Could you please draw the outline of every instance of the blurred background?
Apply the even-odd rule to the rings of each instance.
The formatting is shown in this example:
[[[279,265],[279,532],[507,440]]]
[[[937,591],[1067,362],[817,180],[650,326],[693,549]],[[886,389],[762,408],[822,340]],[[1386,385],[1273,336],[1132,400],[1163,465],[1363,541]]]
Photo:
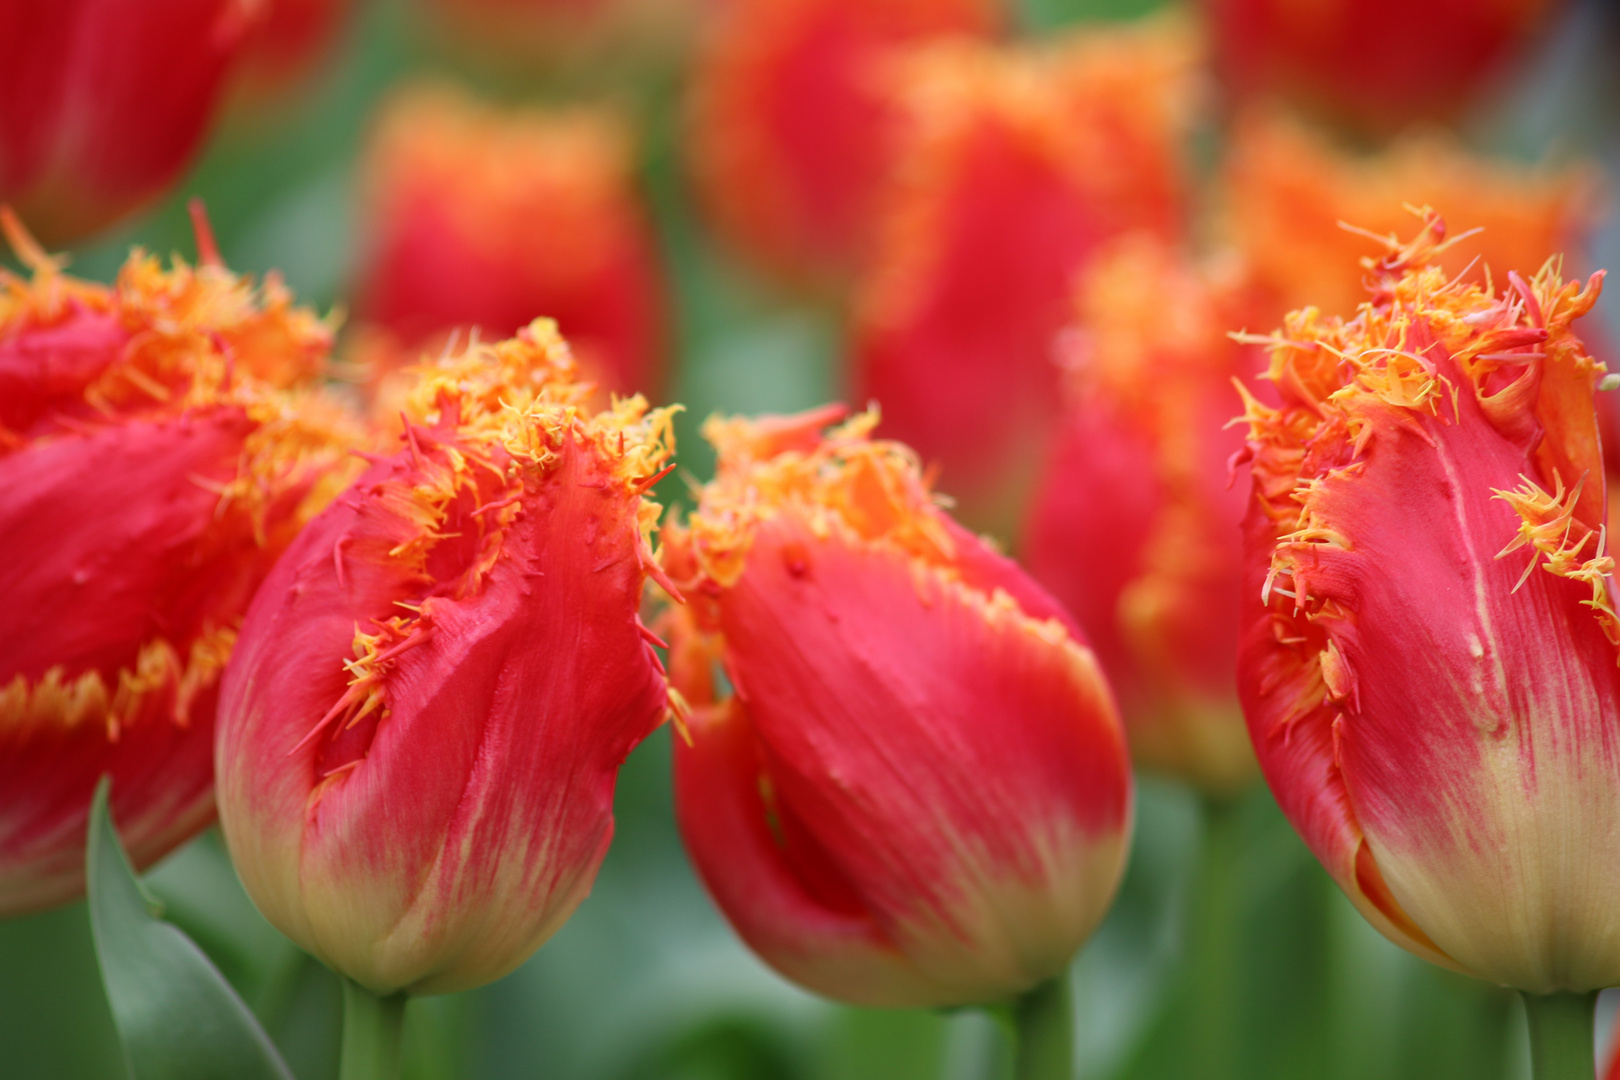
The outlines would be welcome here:
[[[473,321],[509,333],[474,264],[414,280],[411,271],[437,241],[396,224],[416,212],[405,176],[440,171],[461,200],[497,208],[513,183],[535,185],[539,235],[585,279],[591,259],[608,298],[573,279],[536,285],[582,353],[609,384],[687,406],[678,426],[681,472],[706,479],[712,459],[696,428],[712,412],[791,411],[862,391],[846,360],[875,303],[855,268],[874,261],[849,210],[787,226],[765,146],[714,145],[750,98],[746,60],[719,54],[744,0],[298,0],[282,54],[269,47],[230,87],[197,157],[168,195],[128,219],[62,244],[77,275],[111,281],[132,245],[196,257],[186,199],[202,197],[226,263],[242,273],[280,272],[302,302],[347,314],[337,357],[360,373],[386,369],[390,356],[442,346],[444,328]],[[1529,1073],[1517,995],[1430,967],[1385,941],[1354,912],[1257,783],[1215,798],[1174,779],[1143,774],[1130,870],[1110,917],[1073,966],[1080,1075],[1088,1079],[1208,1076],[1189,1047],[1219,1044],[1230,1077],[1512,1078]],[[754,959],[711,905],[685,859],[672,818],[667,727],[634,752],[619,778],[616,839],[589,900],[551,942],[514,974],[482,990],[410,1004],[406,1076],[599,1080],[962,1080],[1011,1074],[1006,1036],[985,1013],[853,1010],[801,993]],[[1292,96],[1292,123],[1349,160],[1374,161],[1412,120],[1445,140],[1446,153],[1487,155],[1524,184],[1578,184],[1581,208],[1563,212],[1573,268],[1620,267],[1620,223],[1602,211],[1620,183],[1620,5],[1592,0],[1537,4],[1480,73],[1394,103],[1326,80],[1312,92],[1266,73],[1265,59],[1219,37],[1246,5],[1212,3],[1178,14],[1159,0],[1021,0],[1013,9],[938,3],[943,27],[1031,43],[1140,18],[1184,18],[1190,84],[1174,130],[1186,194],[1173,226],[1193,249],[1218,251],[1229,216],[1220,180],[1250,95]],[[250,1003],[302,1080],[336,1076],[340,983],[261,920],[238,885],[217,834],[206,833],[150,873],[150,886]],[[0,923],[0,1074],[17,1079],[119,1077],[124,1069],[99,979],[83,904]],[[1366,5],[1358,31],[1337,39],[1345,69],[1389,86],[1373,57],[1384,37],[1429,43],[1402,63],[1443,65],[1468,48],[1465,5]],[[522,107],[575,117],[557,152],[579,168],[537,166],[540,179],[513,181],[470,140],[482,110]],[[988,485],[999,497],[964,498],[964,518],[1018,547],[1017,466]],[[835,161],[854,154],[811,89],[803,131]],[[1620,294],[1600,302],[1597,355],[1620,338]],[[1599,1044],[1607,1045],[1616,1003],[1599,1010]],[[471,316],[451,296],[459,280],[473,293]],[[662,485],[666,503],[683,497],[680,473]],[[620,240],[573,236],[600,225]],[[771,27],[730,33],[764,43]]]

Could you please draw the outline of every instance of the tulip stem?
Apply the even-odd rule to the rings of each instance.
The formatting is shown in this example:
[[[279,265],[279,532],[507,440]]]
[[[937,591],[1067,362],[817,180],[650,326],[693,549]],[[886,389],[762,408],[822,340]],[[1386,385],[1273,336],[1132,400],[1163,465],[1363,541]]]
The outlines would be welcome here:
[[[1018,1080],[1070,1080],[1073,1074],[1073,1022],[1072,995],[1068,974],[1065,972],[1034,987],[1015,1002],[1013,1010],[1016,1043],[1014,1077]]]
[[[1594,1015],[1597,993],[1558,993],[1543,995],[1523,993],[1529,1027],[1533,1080],[1595,1080]]]
[[[402,992],[381,998],[350,980],[344,979],[344,1018],[341,1051],[340,1080],[399,1080],[402,1066],[402,1043],[405,1007],[409,996]]]

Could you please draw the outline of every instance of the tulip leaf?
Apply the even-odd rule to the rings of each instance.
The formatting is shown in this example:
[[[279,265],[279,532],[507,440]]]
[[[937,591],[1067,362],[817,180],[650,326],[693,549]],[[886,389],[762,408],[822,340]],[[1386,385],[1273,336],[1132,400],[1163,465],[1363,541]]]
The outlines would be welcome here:
[[[97,788],[91,810],[87,849],[88,896],[93,938],[107,996],[132,1080],[208,1080],[228,1076],[236,1080],[295,1080],[249,1009],[198,947],[181,930],[161,919],[161,907],[137,878],[114,829],[109,810],[109,780],[104,776]]]

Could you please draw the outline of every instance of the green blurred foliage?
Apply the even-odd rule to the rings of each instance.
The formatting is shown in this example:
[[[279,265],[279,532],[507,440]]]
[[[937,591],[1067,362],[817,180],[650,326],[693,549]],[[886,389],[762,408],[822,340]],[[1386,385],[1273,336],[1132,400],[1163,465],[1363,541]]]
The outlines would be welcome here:
[[[1113,911],[1073,968],[1080,1077],[1090,1080],[1208,1077],[1427,1080],[1513,1080],[1528,1073],[1520,1007],[1509,993],[1429,966],[1388,943],[1359,917],[1299,841],[1263,788],[1218,809],[1168,781],[1143,778],[1131,864]],[[669,731],[661,731],[632,755],[619,780],[617,836],[591,898],[549,944],[510,977],[472,993],[412,1002],[408,1013],[406,1076],[412,1080],[984,1080],[1011,1076],[1005,1035],[984,1013],[858,1010],[823,1002],[778,979],[740,944],[708,901],[682,853],[671,813]],[[559,98],[569,89],[437,54],[402,0],[376,0],[358,8],[335,62],[277,116],[232,117],[174,198],[131,226],[73,254],[77,273],[109,280],[134,242],[160,252],[193,252],[184,196],[203,196],[229,265],[256,273],[277,267],[303,299],[324,307],[343,304],[360,242],[354,160],[378,97],[395,80],[427,71],[453,75],[499,97]],[[711,411],[790,411],[839,395],[842,330],[835,306],[791,299],[719,250],[694,216],[683,176],[678,80],[667,70],[613,91],[640,112],[648,132],[643,177],[672,289],[672,398],[688,406],[678,426],[683,472],[704,478],[712,462],[696,428]],[[301,1080],[335,1080],[342,1003],[338,979],[264,923],[238,885],[217,833],[206,834],[149,875],[171,918],[200,944],[253,1009]],[[110,1080],[123,1074],[115,1035],[100,984],[83,904],[0,923],[0,1074],[10,1080]],[[1620,175],[1620,132],[1603,81],[1579,80],[1603,47],[1585,3],[1520,85],[1543,90],[1509,96],[1483,109],[1468,129],[1476,144],[1529,156],[1554,143],[1606,152]],[[1025,24],[1042,30],[1092,18],[1123,18],[1160,5],[1158,0],[1020,0]],[[1620,230],[1611,225],[1598,239],[1599,255],[1620,256]],[[663,488],[671,500],[682,496],[678,476]],[[1614,295],[1604,305],[1620,334]]]

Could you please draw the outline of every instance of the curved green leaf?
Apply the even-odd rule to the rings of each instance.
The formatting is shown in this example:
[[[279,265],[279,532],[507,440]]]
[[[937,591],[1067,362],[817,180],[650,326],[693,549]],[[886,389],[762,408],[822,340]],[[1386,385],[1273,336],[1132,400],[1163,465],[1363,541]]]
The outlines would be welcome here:
[[[87,849],[88,895],[93,937],[107,996],[132,1078],[141,1080],[295,1080],[247,1007],[198,947],[177,928],[161,920],[161,906],[137,879],[112,825],[108,804],[109,780],[104,776],[97,788],[91,810]]]

